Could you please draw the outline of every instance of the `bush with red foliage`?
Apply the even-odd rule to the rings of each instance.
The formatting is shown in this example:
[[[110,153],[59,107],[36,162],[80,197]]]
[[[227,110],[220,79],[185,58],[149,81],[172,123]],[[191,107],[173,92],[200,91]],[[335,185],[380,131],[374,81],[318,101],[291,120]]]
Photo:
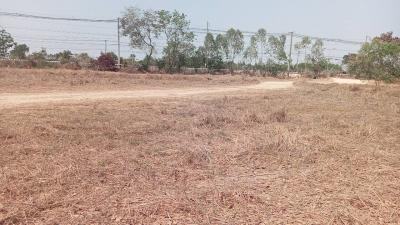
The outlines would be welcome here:
[[[98,58],[97,60],[97,64],[98,70],[105,71],[117,71],[116,62],[114,58],[111,53],[105,53],[107,54],[102,53]]]
[[[398,37],[393,36],[393,32],[386,32],[388,33],[383,33],[379,38],[378,36],[378,40],[380,40],[384,42],[391,43],[393,43],[400,44],[400,38]]]

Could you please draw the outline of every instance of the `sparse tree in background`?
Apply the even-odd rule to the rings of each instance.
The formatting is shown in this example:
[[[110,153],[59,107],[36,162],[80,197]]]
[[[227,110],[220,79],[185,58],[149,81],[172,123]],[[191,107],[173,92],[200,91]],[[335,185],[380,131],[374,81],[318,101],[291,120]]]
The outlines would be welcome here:
[[[211,59],[212,58],[216,56],[217,48],[216,43],[214,39],[214,37],[211,33],[207,33],[204,42],[204,51],[205,49],[206,58],[207,58],[205,63],[207,68],[209,68],[209,62]]]
[[[195,36],[193,32],[190,32],[190,23],[185,14],[180,13],[177,11],[171,12],[163,10],[158,12],[160,27],[165,36],[165,38],[167,41],[167,45],[164,49],[164,56],[165,68],[167,72],[171,73],[180,71],[181,67],[185,65],[185,63],[188,59],[194,55],[194,50],[195,48],[193,44],[194,38]]]
[[[37,52],[33,52],[29,57],[30,58],[33,60],[38,61],[42,61],[46,60],[48,55],[46,49],[43,49]]]
[[[280,36],[273,36],[269,37],[268,41],[269,49],[269,53],[270,57],[267,61],[266,67],[271,75],[275,76],[279,74],[279,73],[287,70],[288,57],[287,56],[285,50],[286,38],[285,34]]]
[[[264,64],[266,61],[266,56],[268,44],[267,35],[267,31],[264,29],[259,29],[256,34],[255,36],[257,44],[259,61],[258,63],[260,64]]]
[[[206,64],[210,63],[210,59],[208,55],[207,57],[207,51],[205,47],[201,46],[195,52],[193,56],[190,60],[189,65],[191,67],[197,68],[201,68],[205,66],[205,64]],[[207,66],[209,66],[208,64]]]
[[[14,59],[25,59],[27,58],[27,54],[29,51],[29,47],[25,44],[16,44],[12,50],[10,52],[10,57]]]
[[[324,45],[322,40],[319,39],[315,41],[311,49],[311,54],[307,56],[309,61],[310,61],[312,68],[312,69],[314,72],[315,76],[318,76],[320,73],[326,66],[328,62],[327,58],[324,55]]]
[[[356,60],[357,56],[357,54],[353,53],[349,53],[351,54],[344,55],[343,58],[342,62],[344,65],[348,65],[349,64],[353,61]]]
[[[233,72],[233,66],[235,63],[235,61],[236,57],[242,53],[244,48],[244,37],[241,31],[240,30],[236,30],[232,28],[231,29],[227,31],[226,35],[227,47],[230,63],[231,67],[230,65],[231,72]]]
[[[307,51],[312,42],[310,38],[306,36],[307,37],[303,37],[301,41],[297,43],[296,43],[294,47],[297,52],[298,50],[298,54],[300,54],[300,51],[304,51],[305,60],[303,64],[304,64],[304,69],[303,67],[304,72],[306,70],[307,60]],[[298,56],[299,58],[299,55]],[[298,65],[298,62],[297,63]]]
[[[374,38],[371,43],[365,43],[360,50],[357,55],[350,55],[344,58],[344,63],[348,65],[348,69],[350,73],[357,75],[357,77],[365,79],[374,79],[378,81],[385,81],[389,82],[396,79],[400,79],[400,38],[392,36],[394,35],[390,32],[383,34],[379,37]]]
[[[257,47],[258,41],[256,36],[252,36],[250,41],[250,45],[248,46],[244,52],[244,57],[247,61],[248,64],[253,65],[254,63],[258,63],[255,61],[257,61],[259,53],[258,52],[258,45]]]
[[[223,66],[223,62],[222,57],[223,59],[223,53],[221,53],[218,40],[210,33],[208,33],[205,38],[204,44],[204,48],[206,55],[206,60],[207,68],[212,70],[215,69],[221,69]]]
[[[3,29],[1,29],[0,32],[0,57],[4,57],[8,56],[8,52],[10,48],[12,48],[15,44],[13,39],[11,35]]]
[[[30,55],[29,54],[28,59],[32,61],[36,67],[43,68],[41,67],[46,67],[47,65],[46,61],[48,57],[48,53],[47,53],[46,49],[42,48],[40,51],[34,52]]]
[[[144,62],[144,69],[147,70],[150,63],[155,52],[156,48],[156,41],[160,34],[161,30],[161,26],[159,23],[159,13],[149,10],[142,10],[134,7],[130,7],[125,11],[121,21],[122,30],[123,30],[122,34],[125,36],[129,36],[130,40],[130,43],[133,48],[138,48],[146,51],[146,56]]]
[[[87,69],[93,66],[94,62],[94,58],[93,60],[87,53],[83,53],[76,55],[76,58],[80,67]]]
[[[55,55],[55,59],[59,61],[60,61],[61,64],[65,64],[70,62],[73,57],[73,53],[69,50],[65,50],[56,54]]]
[[[218,34],[216,37],[216,41],[215,39],[217,50],[218,48],[218,55],[226,60],[230,59],[229,58],[229,51],[228,44],[226,36],[222,34]]]
[[[285,51],[286,37],[285,35],[282,35],[278,37],[272,36],[268,39],[269,47],[271,48],[271,52],[272,60],[276,63],[282,63],[288,61],[287,56]]]

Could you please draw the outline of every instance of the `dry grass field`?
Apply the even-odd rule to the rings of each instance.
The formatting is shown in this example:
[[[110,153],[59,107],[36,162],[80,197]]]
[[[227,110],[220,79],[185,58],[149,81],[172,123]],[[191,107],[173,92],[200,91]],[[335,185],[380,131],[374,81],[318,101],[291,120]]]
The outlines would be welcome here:
[[[317,84],[299,80],[292,89],[280,90],[255,90],[212,93],[182,97],[63,102],[0,108],[0,224],[181,224],[376,224],[400,224],[400,85],[384,86],[379,89],[368,85]],[[118,75],[91,72],[24,70],[2,70],[0,74],[0,92],[34,92],[64,90],[157,89],[164,88],[242,85],[257,83],[257,78],[224,76]]]
[[[134,74],[107,72],[88,71],[80,70],[75,71],[71,70],[37,69],[13,69],[1,68],[0,73],[0,93],[13,93],[24,92],[33,93],[48,92],[71,91],[87,91],[110,90],[137,90],[162,89],[178,87],[193,87],[214,86],[227,86],[249,84],[253,84],[257,83],[258,79],[244,76],[213,76],[183,75],[153,74],[149,75],[141,74]]]

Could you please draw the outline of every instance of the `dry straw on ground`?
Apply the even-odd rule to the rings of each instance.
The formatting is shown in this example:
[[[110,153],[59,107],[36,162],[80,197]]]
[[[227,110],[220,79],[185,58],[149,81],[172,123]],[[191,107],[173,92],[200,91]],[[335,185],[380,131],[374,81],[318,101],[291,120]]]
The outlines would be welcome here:
[[[217,86],[255,84],[259,81],[254,77],[238,76],[185,75],[153,74],[148,75],[144,74],[134,74],[107,72],[89,71],[84,71],[44,69],[14,69],[0,68],[0,93],[32,92],[65,91],[87,91],[110,90],[140,90],[181,87]]]
[[[332,84],[328,85],[298,83],[293,90],[217,94],[187,98],[110,101],[87,103],[48,105],[0,110],[0,224],[376,224],[400,224],[400,89],[396,87],[383,87],[379,92],[368,86],[353,87]]]

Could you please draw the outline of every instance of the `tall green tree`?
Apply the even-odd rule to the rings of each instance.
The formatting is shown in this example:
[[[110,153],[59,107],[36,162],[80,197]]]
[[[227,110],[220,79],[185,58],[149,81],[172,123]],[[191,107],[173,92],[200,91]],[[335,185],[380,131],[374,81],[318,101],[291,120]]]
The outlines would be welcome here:
[[[144,64],[145,70],[149,65],[152,57],[156,50],[156,40],[159,38],[161,30],[160,20],[158,12],[156,12],[149,10],[143,10],[133,7],[126,9],[121,20],[122,34],[130,38],[130,45],[134,48],[138,48],[142,50],[146,51],[145,63]]]
[[[0,57],[4,57],[8,56],[8,52],[10,48],[11,48],[15,45],[14,41],[12,37],[7,31],[3,29],[1,30],[0,31]]]
[[[307,37],[303,37],[301,41],[295,44],[295,50],[303,50],[305,51],[305,55],[307,55],[307,53],[306,52],[309,47],[312,43],[310,38],[306,36]]]
[[[234,69],[233,66],[235,65],[235,61],[239,55],[243,52],[244,48],[244,37],[241,31],[239,30],[235,30],[234,28],[230,28],[225,35],[226,41],[226,49],[229,61],[231,73],[233,73]]]
[[[264,64],[266,60],[266,56],[268,44],[267,35],[267,31],[264,29],[259,29],[256,34],[255,36],[257,44],[259,61],[258,63],[260,64]]]
[[[258,41],[256,36],[252,36],[250,41],[250,45],[248,46],[244,52],[244,57],[250,65],[253,65],[253,63],[258,63],[256,62],[259,54],[258,49],[258,45],[257,47]]]
[[[223,34],[217,34],[215,42],[216,42],[216,46],[218,53],[219,56],[226,60],[229,60],[229,49],[227,39],[225,35]]]
[[[204,48],[206,55],[206,64],[205,62],[207,69],[209,66],[209,60],[210,62],[212,58],[216,57],[218,53],[217,50],[216,41],[215,43],[214,37],[211,33],[207,33],[204,42]]]
[[[286,37],[285,35],[282,35],[278,37],[274,36],[269,37],[268,41],[270,49],[271,49],[271,56],[273,61],[277,63],[287,62],[288,58],[285,51]]]
[[[201,46],[195,52],[193,56],[190,60],[188,64],[188,66],[195,68],[202,68],[207,63],[209,63],[209,59],[207,55],[207,52],[205,47]]]
[[[221,53],[219,45],[219,41],[221,41],[218,37],[214,39],[214,36],[210,33],[208,33],[205,38],[204,44],[204,48],[206,55],[206,64],[208,69],[221,69],[223,66],[223,53]]]
[[[305,58],[304,64],[306,67],[307,63],[307,51],[312,43],[310,38],[306,36],[307,37],[303,37],[301,41],[297,43],[296,43],[294,47],[297,52],[298,50],[298,55],[297,57],[299,58],[300,53],[303,49],[304,53],[304,60]],[[298,65],[298,60],[297,63]],[[305,67],[304,69],[306,69]]]
[[[29,51],[29,47],[25,44],[16,44],[12,50],[10,52],[10,57],[14,59],[26,59],[27,55],[27,54]]]
[[[171,12],[163,10],[158,12],[158,14],[160,27],[164,35],[168,45],[164,48],[165,70],[171,73],[175,72],[179,72],[181,67],[185,65],[185,63],[188,59],[194,55],[195,48],[193,42],[195,37],[194,33],[190,31],[190,23],[186,15],[177,11]]]
[[[314,70],[315,75],[319,75],[321,71],[325,68],[328,62],[327,58],[324,55],[324,44],[322,40],[321,39],[317,39],[312,46],[310,55],[308,55],[308,58],[312,66],[313,72]]]
[[[226,36],[227,45],[229,53],[229,59],[230,59],[232,63],[234,63],[237,56],[243,51],[244,47],[244,37],[241,31],[240,30],[236,30],[233,28],[232,28],[227,31]]]
[[[46,49],[42,48],[44,49],[39,50],[41,51],[34,52],[28,57],[31,59],[37,61],[43,61],[47,59],[48,55]]]
[[[211,33],[207,33],[204,41],[204,46],[205,50],[209,52],[211,56],[212,55],[215,54],[216,45],[213,34]]]
[[[70,62],[73,57],[73,53],[69,50],[65,50],[61,52],[60,52],[56,54],[55,53],[55,58],[60,61],[61,64],[65,64]]]

